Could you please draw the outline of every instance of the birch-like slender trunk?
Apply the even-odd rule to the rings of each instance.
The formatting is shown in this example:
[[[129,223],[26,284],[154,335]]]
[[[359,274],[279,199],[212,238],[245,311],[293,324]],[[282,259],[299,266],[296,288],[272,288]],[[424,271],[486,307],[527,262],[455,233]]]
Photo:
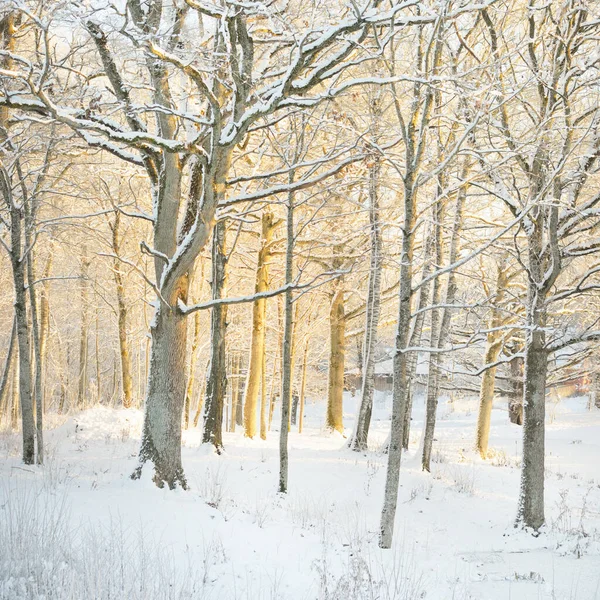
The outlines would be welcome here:
[[[244,398],[244,433],[246,437],[254,438],[257,432],[258,402],[263,370],[263,366],[265,362],[266,308],[266,299],[260,299],[253,302],[252,319],[252,330],[249,363]],[[268,265],[270,254],[270,250],[274,228],[274,221],[272,212],[265,211],[262,216],[262,230],[256,270],[255,293],[267,292],[269,280]],[[260,433],[262,439],[266,439],[266,413],[261,400],[261,409]],[[263,391],[263,398],[267,395]]]
[[[23,218],[27,213],[27,200],[24,196],[20,206],[13,194],[13,183],[11,175],[0,160],[0,191],[9,214],[10,226],[10,247],[9,254],[13,277],[15,318],[18,349],[18,395],[21,411],[23,448],[22,458],[25,464],[33,464],[35,459],[35,443],[36,431],[33,401],[30,335],[28,317],[26,284],[29,247],[26,242],[28,222],[23,223]],[[11,55],[15,48],[15,14],[8,11],[0,20],[0,45],[6,52],[0,59],[0,66],[9,70],[12,65]],[[8,108],[0,110],[0,126],[2,126],[2,138],[6,138],[4,132],[8,131]],[[13,411],[12,424],[16,425],[15,400],[17,390],[16,379],[13,381]],[[20,179],[18,189],[23,189],[24,181],[21,173],[18,155],[15,162],[17,174]],[[6,146],[11,147],[10,140]]]
[[[260,416],[260,438],[266,441],[268,428],[268,419],[267,421],[269,405],[267,386],[267,375],[266,346],[263,354],[263,358],[261,368],[261,393]],[[266,305],[265,307],[265,321],[266,319]]]
[[[14,364],[16,333],[16,321],[13,317],[13,322],[9,342],[9,344],[0,381],[0,419],[5,415],[9,415],[11,411],[11,407],[8,398],[9,397],[8,393],[11,370]]]
[[[429,473],[435,428],[439,391],[440,365],[440,353],[432,352],[429,356],[429,367],[426,400],[426,411],[423,440],[422,463],[422,469]],[[443,263],[443,225],[445,214],[445,200],[442,196],[444,188],[443,181],[440,176],[440,182],[438,186],[438,192],[434,208],[434,226],[435,268],[440,268]],[[432,349],[440,349],[440,329],[442,316],[439,309],[432,309],[431,314],[431,325],[430,345]],[[432,301],[433,306],[441,305],[442,293],[442,281],[440,277],[436,277],[433,282]]]
[[[46,411],[46,371],[48,348],[48,342],[50,334],[50,315],[49,292],[49,286],[48,279],[50,276],[53,256],[52,252],[49,253],[43,273],[43,280],[41,284],[39,301],[40,305],[40,356],[41,362],[40,367],[42,374],[42,381],[43,385],[42,394],[42,400],[44,412]]]
[[[14,367],[11,388],[11,428],[13,431],[17,429],[20,409],[19,386],[19,361],[17,360]]]
[[[272,383],[271,388],[269,414],[269,431],[271,430],[276,398],[276,388],[275,384],[277,370],[280,374],[279,381],[279,390],[281,393],[282,383],[283,359],[284,327],[284,299],[282,295],[278,295],[278,319],[277,352],[277,356],[273,364]]]
[[[280,460],[280,468],[278,492],[287,493],[288,487],[288,435],[290,404],[292,388],[292,378],[291,363],[292,355],[293,301],[292,290],[288,288],[284,295],[284,328],[282,354],[281,419],[279,444]],[[290,285],[293,280],[294,234],[294,194],[290,191],[287,198],[286,239],[285,270],[285,285]],[[290,176],[290,181],[293,181],[293,172]]]
[[[411,314],[412,282],[413,277],[412,266],[414,247],[414,228],[416,216],[416,198],[411,178],[406,175],[404,185],[404,215],[400,262],[400,274],[398,320],[393,361],[393,399],[390,436],[384,500],[381,516],[379,545],[383,548],[391,548],[397,503],[403,433],[403,423],[407,389],[408,355],[404,351],[409,341]]]
[[[237,369],[236,371],[238,375],[236,385],[236,398],[235,421],[235,425],[239,426],[243,426],[243,403],[242,384],[241,376],[242,376],[243,361],[243,357],[241,353],[237,353]]]
[[[19,353],[19,396],[22,424],[23,452],[23,463],[28,464],[33,464],[35,460],[35,443],[36,429],[34,419],[30,335],[27,310],[27,297],[25,283],[25,277],[26,257],[22,256],[21,214],[19,208],[13,205],[11,212],[11,259],[15,291],[15,315],[17,326],[17,334]]]
[[[238,399],[240,392],[240,356],[239,352],[233,352],[231,360],[231,408],[229,430],[231,432],[235,432],[237,421]]]
[[[126,304],[123,277],[119,255],[120,253],[121,239],[119,234],[121,213],[116,209],[113,223],[111,224],[112,236],[112,249],[114,254],[113,263],[113,273],[117,298],[118,316],[118,331],[120,358],[122,391],[122,404],[124,408],[131,408],[133,401],[133,385],[131,359],[128,341],[127,323],[128,317],[128,312]]]
[[[379,321],[381,301],[380,297],[382,268],[382,237],[379,204],[379,180],[381,168],[380,161],[376,159],[369,171],[369,211],[370,233],[370,265],[365,323],[365,333],[362,348],[362,383],[360,407],[353,434],[348,446],[355,451],[365,451],[368,446],[368,436],[371,420],[374,392],[375,350],[377,342],[377,330]]]
[[[37,449],[36,458],[37,464],[43,464],[44,458],[43,425],[43,384],[39,321],[38,316],[37,299],[35,291],[35,280],[33,264],[33,252],[30,233],[26,233],[25,238],[25,243],[30,250],[27,257],[27,278],[29,294],[29,298],[31,325],[31,335],[33,343],[34,361],[34,387]],[[26,210],[26,229],[33,225],[30,221],[31,214],[28,215]]]
[[[215,448],[217,453],[221,453],[223,448],[222,432],[223,414],[227,383],[226,344],[227,305],[216,305],[211,310],[211,355],[206,386],[206,396],[204,410],[204,420],[203,443],[211,443]],[[219,221],[215,227],[213,237],[212,260],[212,299],[219,299],[223,297],[226,283],[226,257],[225,250],[226,226],[224,221]]]
[[[408,346],[417,348],[421,343],[426,314],[424,310],[429,302],[431,283],[428,279],[432,270],[435,248],[435,229],[433,225],[425,240],[425,254],[421,274],[422,283],[418,292],[415,309],[415,314],[412,318]],[[404,402],[402,448],[407,450],[409,446],[412,415],[413,399],[412,382],[416,379],[418,360],[418,352],[409,352],[407,359],[407,378],[408,384],[405,391],[406,395]]]
[[[307,367],[308,359],[309,344],[310,338],[307,337],[305,341],[303,356],[302,370],[299,403],[298,428],[298,432],[302,433],[303,429],[305,404],[306,384]]]
[[[77,408],[82,408],[86,402],[87,384],[88,348],[89,324],[89,284],[88,280],[89,260],[85,244],[82,248],[80,279],[79,283],[80,289],[80,341],[79,354]]]

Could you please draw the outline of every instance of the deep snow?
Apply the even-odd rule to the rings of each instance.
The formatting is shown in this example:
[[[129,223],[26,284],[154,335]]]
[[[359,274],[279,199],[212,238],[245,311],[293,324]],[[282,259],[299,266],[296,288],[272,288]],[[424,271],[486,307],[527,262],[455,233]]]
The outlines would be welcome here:
[[[290,433],[290,491],[285,497],[276,493],[278,471],[277,432],[271,432],[267,441],[245,439],[241,431],[223,436],[227,451],[220,457],[202,444],[199,429],[184,433],[183,460],[191,491],[157,489],[151,482],[151,469],[147,467],[141,482],[128,479],[135,465],[141,425],[141,412],[98,407],[70,417],[46,434],[49,458],[45,467],[24,467],[19,461],[19,435],[4,432],[0,438],[0,598],[79,598],[85,589],[86,598],[176,598],[300,600],[318,599],[474,599],[479,600],[600,599],[600,410],[587,410],[585,397],[549,406],[547,429],[546,527],[539,538],[513,527],[520,476],[521,428],[509,423],[505,404],[498,402],[494,408],[490,444],[496,456],[484,463],[473,450],[476,418],[476,398],[440,403],[432,474],[420,472],[418,450],[423,414],[422,399],[416,399],[410,451],[403,460],[394,549],[382,552],[377,546],[377,533],[384,483],[386,457],[375,449],[386,439],[390,401],[377,397],[369,453],[349,452],[341,436],[323,432],[323,403],[307,404],[304,434]],[[345,424],[352,427],[355,399],[346,397]],[[50,540],[47,523],[53,518],[61,523]],[[48,572],[43,584],[27,575],[39,570]],[[144,578],[156,589],[139,586]]]

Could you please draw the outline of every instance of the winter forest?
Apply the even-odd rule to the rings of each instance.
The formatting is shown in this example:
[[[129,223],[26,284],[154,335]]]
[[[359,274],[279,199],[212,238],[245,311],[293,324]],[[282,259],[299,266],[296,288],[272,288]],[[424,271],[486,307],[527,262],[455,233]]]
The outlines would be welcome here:
[[[0,0],[0,600],[599,600],[600,589],[600,3],[590,0]]]

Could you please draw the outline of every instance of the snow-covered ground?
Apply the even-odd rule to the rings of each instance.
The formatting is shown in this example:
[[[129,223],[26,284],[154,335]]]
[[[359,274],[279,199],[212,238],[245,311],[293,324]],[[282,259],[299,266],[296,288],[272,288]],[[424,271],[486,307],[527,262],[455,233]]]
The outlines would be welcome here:
[[[521,427],[509,425],[506,409],[501,403],[494,409],[490,444],[496,456],[484,463],[473,450],[476,415],[476,399],[440,403],[432,474],[421,473],[417,456],[424,408],[417,398],[410,450],[403,462],[394,549],[382,552],[376,544],[387,458],[375,450],[362,455],[346,450],[343,437],[322,432],[323,403],[307,405],[304,434],[290,433],[290,492],[284,497],[276,493],[278,471],[277,432],[272,432],[266,441],[244,439],[242,432],[225,435],[226,453],[219,457],[201,443],[198,429],[184,434],[183,461],[191,490],[161,491],[152,484],[150,467],[137,483],[127,477],[135,467],[142,413],[98,407],[68,418],[46,434],[49,456],[45,467],[24,467],[19,461],[19,437],[5,432],[0,438],[0,599],[135,599],[190,598],[206,600],[427,599],[481,600],[600,599],[600,410],[588,411],[583,397],[549,407],[547,434],[546,526],[539,538],[513,527],[518,495]],[[374,448],[385,440],[389,425],[386,401],[377,399],[371,438]],[[355,399],[347,398],[346,425],[352,426]]]

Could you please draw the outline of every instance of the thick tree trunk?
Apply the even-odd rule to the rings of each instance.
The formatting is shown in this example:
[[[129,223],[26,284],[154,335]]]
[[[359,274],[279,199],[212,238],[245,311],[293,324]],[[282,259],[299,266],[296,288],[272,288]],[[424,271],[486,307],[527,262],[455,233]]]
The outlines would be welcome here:
[[[377,340],[377,331],[380,313],[380,297],[382,266],[382,239],[379,209],[379,186],[380,164],[377,160],[369,172],[369,197],[370,203],[369,210],[371,251],[364,340],[362,348],[362,378],[361,401],[354,431],[348,447],[356,451],[365,451],[368,446],[368,434],[371,420],[374,390],[375,352]]]
[[[140,464],[134,473],[134,478],[139,477],[144,462],[148,460],[153,462],[155,469],[154,481],[161,488],[166,483],[173,490],[178,484],[187,489],[187,484],[181,464],[181,418],[185,393],[185,378],[173,374],[184,374],[186,369],[186,348],[187,324],[184,316],[162,305],[157,310],[151,327],[152,345],[147,399],[140,454]],[[187,276],[180,283],[181,294],[187,294]]]
[[[223,414],[227,385],[226,350],[226,331],[227,305],[217,305],[211,309],[211,356],[207,379],[204,418],[203,443],[211,443],[215,448],[217,453],[221,453],[223,446],[222,434]],[[225,246],[226,228],[224,220],[215,225],[213,236],[212,261],[212,299],[222,299],[226,281],[226,263]]]
[[[544,301],[539,295],[539,289],[530,289],[530,304],[528,312],[528,330],[526,339],[524,389],[523,459],[517,521],[537,531],[544,523],[544,479],[545,457],[545,402],[548,356],[545,346],[545,335],[544,330],[546,319]]]
[[[246,437],[254,438],[257,432],[258,400],[265,359],[265,337],[266,299],[260,299],[253,302],[252,323],[252,332],[249,363],[244,398],[244,433]],[[269,281],[268,264],[274,225],[273,214],[269,212],[264,212],[262,218],[262,230],[256,272],[255,293],[261,293],[267,291]],[[261,438],[266,440],[266,413],[263,406],[265,401],[261,401]],[[263,399],[265,394],[263,390]]]
[[[343,433],[343,401],[345,354],[345,328],[344,291],[339,283],[333,297],[330,308],[330,352],[328,382],[328,391],[326,421],[326,428]]]

